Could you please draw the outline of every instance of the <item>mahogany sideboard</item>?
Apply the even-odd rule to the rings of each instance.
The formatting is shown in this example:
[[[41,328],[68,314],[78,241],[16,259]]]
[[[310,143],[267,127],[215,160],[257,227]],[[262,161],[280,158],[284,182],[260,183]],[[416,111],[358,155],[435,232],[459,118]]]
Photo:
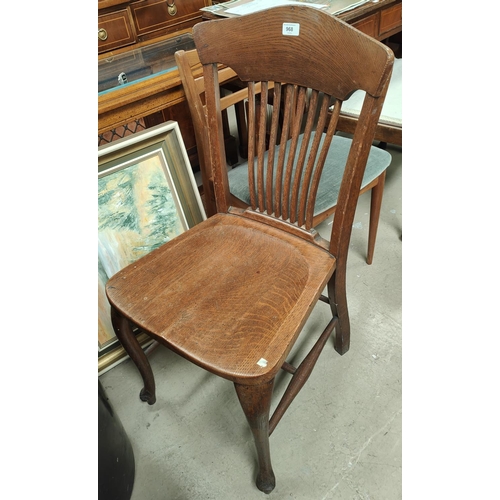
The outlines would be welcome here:
[[[214,15],[199,9],[212,4],[212,0],[99,0],[99,17],[98,34],[99,60],[111,57],[181,33],[189,32],[196,22],[218,18]],[[98,133],[101,134],[138,119],[145,118],[147,127],[170,119],[178,121],[191,160],[196,164],[196,148],[191,121],[178,71],[174,67],[172,71],[155,75],[107,93],[100,93],[98,97]],[[379,40],[384,40],[402,31],[402,0],[372,0],[354,9],[343,13],[339,17],[365,33]]]
[[[140,49],[154,43],[189,32],[196,23],[202,20],[201,8],[212,4],[210,0],[98,0],[98,46],[99,74],[101,70],[101,64],[123,54],[131,54],[131,58],[136,57]],[[98,126],[99,142],[112,130],[137,122],[146,128],[168,120],[176,120],[179,124],[189,157],[194,166],[198,163],[195,139],[191,118],[183,93],[178,72],[153,76],[98,94]]]

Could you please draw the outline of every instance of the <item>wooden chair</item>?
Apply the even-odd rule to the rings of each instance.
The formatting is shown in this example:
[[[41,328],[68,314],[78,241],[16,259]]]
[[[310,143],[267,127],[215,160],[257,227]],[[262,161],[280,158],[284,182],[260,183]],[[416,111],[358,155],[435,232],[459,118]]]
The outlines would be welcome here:
[[[259,464],[256,486],[268,494],[276,485],[271,462],[269,437],[310,374],[331,333],[335,330],[333,346],[340,355],[347,352],[351,338],[346,293],[346,264],[353,221],[364,172],[392,69],[393,54],[388,48],[336,18],[308,6],[280,6],[241,17],[198,23],[192,31],[203,69],[206,90],[207,156],[210,160],[217,213],[115,274],[106,286],[115,332],[142,375],[144,385],[139,398],[152,404],[156,401],[153,372],[132,331],[135,326],[189,361],[233,383],[255,440]],[[231,207],[224,146],[218,75],[218,63],[232,68],[241,80],[249,83],[249,171],[251,206],[246,209]],[[323,165],[329,150],[337,146],[333,136],[343,100],[360,87],[367,92],[344,171],[329,243],[313,229],[314,207]],[[296,368],[286,360],[314,306],[326,308],[328,303],[332,315],[312,350]],[[269,82],[273,82],[274,107],[283,101],[283,138],[276,155],[278,119],[273,115],[269,153],[265,153],[263,117],[255,117],[256,82],[261,82],[261,102],[267,102]],[[270,419],[270,410],[275,376],[282,368],[293,377]],[[323,130],[332,101],[335,106],[327,133],[314,133],[312,126],[316,108],[320,109],[317,130]],[[312,90],[304,132],[300,135],[302,114],[294,112],[303,108],[308,88]],[[287,36],[286,26],[292,27],[295,36]],[[261,128],[257,135],[256,120]]]
[[[174,54],[194,125],[195,135],[200,161],[200,168],[203,187],[205,208],[208,218],[217,212],[213,187],[213,174],[210,167],[210,160],[204,156],[207,150],[207,134],[206,107],[204,95],[204,78],[200,70],[199,56],[196,50],[186,51],[181,50]],[[335,147],[328,153],[318,190],[313,219],[313,226],[317,225],[335,212],[342,177],[351,141],[342,136],[333,139],[336,148],[342,150],[334,152]],[[361,186],[360,194],[371,190],[370,222],[366,262],[371,265],[373,258],[385,180],[386,170],[392,159],[390,154],[374,147],[370,151],[369,158]],[[236,207],[246,208],[251,204],[248,177],[248,162],[244,161],[229,172],[230,204]],[[220,98],[221,111],[235,105],[240,140],[246,144],[247,128],[244,103],[248,98],[248,88],[237,90],[240,85],[233,85],[233,92]],[[219,69],[219,82],[222,87],[227,87],[237,77],[233,69],[226,67]],[[269,110],[274,110],[271,105],[264,121],[269,122]],[[256,94],[260,92],[259,82],[257,83]],[[272,103],[272,92],[268,98]],[[308,99],[306,99],[306,109],[308,105]]]
[[[197,51],[195,49],[188,51],[181,50],[175,53],[175,58],[192,118],[200,164],[200,168],[204,198],[204,204],[207,218],[217,213],[213,186],[213,176],[208,155],[208,133],[206,119],[206,108],[204,96],[205,90],[203,74]],[[239,89],[240,90],[220,99],[220,105],[222,113],[232,106],[237,108],[237,117],[238,125],[241,126],[241,120],[245,113],[244,108],[244,101],[248,96],[248,88]],[[219,68],[219,83],[222,87],[236,78],[236,73],[230,67]],[[248,204],[231,194],[231,204],[238,207],[246,208]]]

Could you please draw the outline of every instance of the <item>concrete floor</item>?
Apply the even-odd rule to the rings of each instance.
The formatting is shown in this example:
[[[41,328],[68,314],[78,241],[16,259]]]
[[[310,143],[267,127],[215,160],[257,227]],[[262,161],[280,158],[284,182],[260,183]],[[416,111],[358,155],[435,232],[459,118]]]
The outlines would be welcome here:
[[[331,341],[327,344],[310,378],[285,415],[271,438],[271,450],[277,486],[270,496],[277,499],[401,500],[402,496],[402,338],[402,240],[402,187],[401,148],[388,148],[394,159],[388,171],[373,265],[365,264],[368,229],[369,193],[360,198],[353,230],[348,268],[347,286],[352,328],[350,351],[341,357],[335,352]],[[165,348],[160,347],[151,353],[150,360],[157,384],[157,401],[152,407],[140,401],[141,378],[129,359],[99,377],[109,400],[128,434],[135,454],[136,470],[132,500],[193,500],[197,499],[238,500],[257,499],[266,496],[255,487],[256,454],[252,438],[232,384],[203,371]],[[300,356],[324,326],[330,307],[320,303],[311,316],[293,354]],[[289,375],[283,372],[276,382],[276,403]],[[318,229],[327,238],[330,227],[328,219]]]

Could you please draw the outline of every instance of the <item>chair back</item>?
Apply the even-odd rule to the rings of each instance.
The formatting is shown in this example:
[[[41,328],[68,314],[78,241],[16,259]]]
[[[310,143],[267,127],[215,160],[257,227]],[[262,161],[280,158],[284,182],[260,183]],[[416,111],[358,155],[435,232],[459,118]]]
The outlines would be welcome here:
[[[215,199],[213,189],[213,175],[208,154],[207,129],[205,98],[205,88],[202,68],[196,48],[188,51],[180,50],[175,53],[176,62],[193,123],[197,147],[207,215],[212,215],[216,212],[215,207]],[[248,88],[245,87],[220,98],[220,111],[223,112],[232,106],[246,101],[248,97]],[[229,67],[220,67],[218,71],[218,81],[221,86],[236,79],[236,73]],[[246,207],[249,205],[235,196],[231,196],[230,205],[240,207]]]
[[[336,127],[342,104],[355,90],[364,90],[366,94],[347,160],[332,228],[329,249],[332,255],[347,254],[352,224],[365,166],[391,74],[394,56],[390,49],[333,16],[313,7],[292,5],[277,7],[244,16],[199,23],[193,29],[195,44],[203,69],[206,105],[207,136],[204,145],[206,161],[210,163],[214,181],[213,186],[218,212],[230,212],[258,219],[304,237],[314,235],[313,220],[315,199],[324,164]],[[222,126],[219,73],[218,68],[221,64],[232,69],[241,81],[248,83],[248,176],[251,206],[245,210],[231,208]],[[268,108],[257,103],[267,103],[272,92],[272,119],[267,118]],[[334,110],[324,133],[329,116],[329,109]],[[266,134],[269,142],[267,151]]]

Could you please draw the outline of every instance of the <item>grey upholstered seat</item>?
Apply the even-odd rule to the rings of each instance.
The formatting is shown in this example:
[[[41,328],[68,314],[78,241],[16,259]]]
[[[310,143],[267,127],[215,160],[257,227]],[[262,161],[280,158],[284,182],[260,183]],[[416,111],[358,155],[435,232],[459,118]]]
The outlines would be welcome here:
[[[341,182],[351,142],[351,139],[336,135],[333,139],[321,178],[316,200],[314,214],[315,216],[336,205]],[[362,188],[366,186],[381,174],[390,164],[392,158],[390,154],[386,151],[376,147],[372,147],[370,153],[365,172],[362,184]],[[244,162],[228,172],[230,191],[237,197],[250,205],[250,197],[248,183],[248,163]]]

